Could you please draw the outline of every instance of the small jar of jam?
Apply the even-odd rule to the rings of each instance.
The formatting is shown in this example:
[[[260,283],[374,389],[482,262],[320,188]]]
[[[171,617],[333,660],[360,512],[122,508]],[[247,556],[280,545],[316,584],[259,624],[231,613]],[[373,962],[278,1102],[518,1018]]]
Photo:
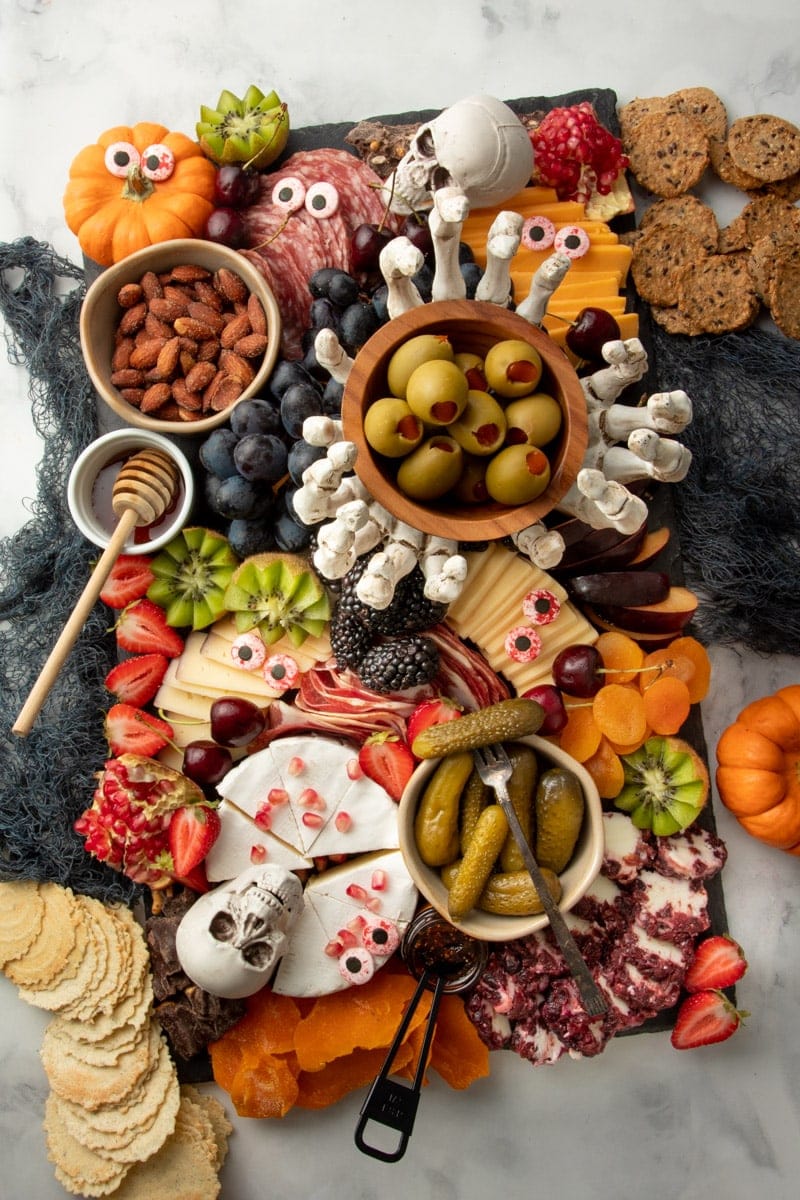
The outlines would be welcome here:
[[[443,990],[448,993],[464,991],[475,984],[484,970],[488,957],[487,943],[474,938],[453,926],[430,905],[420,910],[407,927],[400,948],[402,958],[410,973],[418,980],[425,971],[429,973],[432,987],[437,975],[445,979]]]

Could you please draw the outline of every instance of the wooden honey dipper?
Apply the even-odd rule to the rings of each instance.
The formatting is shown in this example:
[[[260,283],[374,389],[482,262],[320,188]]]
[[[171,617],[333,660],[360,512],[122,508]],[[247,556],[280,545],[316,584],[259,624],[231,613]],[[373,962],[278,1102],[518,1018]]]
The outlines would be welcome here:
[[[118,520],[110,539],[76,605],[51,651],[16,720],[12,732],[20,736],[28,734],[70,651],[98,598],[116,560],[134,528],[151,524],[162,516],[176,496],[179,476],[177,464],[164,451],[148,448],[137,453],[124,463],[113,485],[111,507]]]

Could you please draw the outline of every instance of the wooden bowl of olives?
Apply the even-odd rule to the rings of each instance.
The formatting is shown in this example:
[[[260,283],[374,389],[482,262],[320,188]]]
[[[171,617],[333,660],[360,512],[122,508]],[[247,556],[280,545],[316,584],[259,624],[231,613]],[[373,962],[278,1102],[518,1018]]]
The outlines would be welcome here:
[[[396,517],[423,532],[462,541],[497,539],[524,529],[549,513],[572,486],[582,465],[588,440],[586,404],[577,374],[563,351],[541,330],[513,312],[493,304],[466,300],[434,302],[411,309],[380,328],[357,354],[345,387],[342,405],[343,436],[357,445],[356,473],[371,495]]]

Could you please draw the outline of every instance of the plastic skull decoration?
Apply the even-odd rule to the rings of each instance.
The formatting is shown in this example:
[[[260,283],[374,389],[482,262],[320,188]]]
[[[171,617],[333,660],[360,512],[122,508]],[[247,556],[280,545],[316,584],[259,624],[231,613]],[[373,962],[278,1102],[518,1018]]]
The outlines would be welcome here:
[[[533,171],[533,148],[528,132],[511,108],[500,100],[488,95],[474,95],[458,102],[418,128],[408,151],[384,185],[383,192],[393,211],[403,213],[429,206],[433,192],[443,187],[457,187],[466,195],[471,207],[487,207],[502,204],[527,185]]]
[[[248,869],[229,882],[201,896],[181,920],[176,934],[176,951],[183,970],[198,986],[215,995],[227,998],[242,998],[252,995],[263,987],[287,946],[289,933],[303,907],[302,884],[296,875],[280,866],[269,864]]]

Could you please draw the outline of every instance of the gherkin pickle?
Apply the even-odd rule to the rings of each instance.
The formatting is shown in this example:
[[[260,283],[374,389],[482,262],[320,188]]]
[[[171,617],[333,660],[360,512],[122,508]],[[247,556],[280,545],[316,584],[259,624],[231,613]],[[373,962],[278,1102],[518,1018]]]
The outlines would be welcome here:
[[[549,868],[558,874],[566,867],[573,855],[584,819],[585,801],[581,785],[574,773],[564,768],[559,767],[549,769],[542,774],[536,792],[535,810],[536,832],[535,856],[540,866]]]

